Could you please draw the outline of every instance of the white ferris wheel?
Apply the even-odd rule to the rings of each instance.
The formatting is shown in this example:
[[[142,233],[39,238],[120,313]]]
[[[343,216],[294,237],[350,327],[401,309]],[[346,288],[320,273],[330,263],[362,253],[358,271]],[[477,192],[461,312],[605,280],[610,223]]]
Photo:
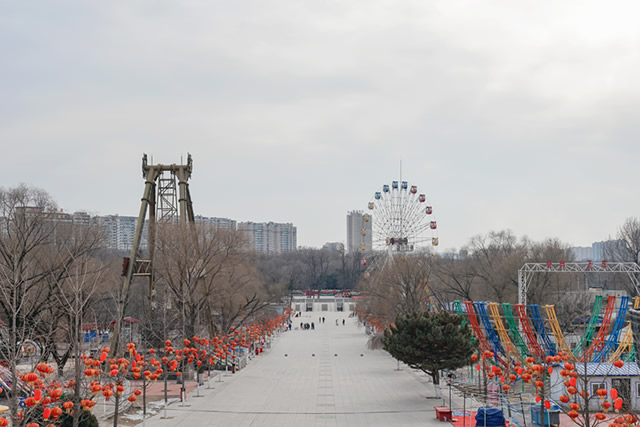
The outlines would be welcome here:
[[[376,192],[373,199],[368,205],[368,212],[364,218],[364,222],[371,222],[372,246],[373,251],[386,251],[390,253],[405,253],[424,250],[428,247],[435,247],[439,244],[437,234],[437,223],[433,214],[433,208],[427,201],[426,195],[418,192],[418,188],[414,185],[410,186],[407,181],[393,181],[391,185],[384,184],[381,191]],[[367,234],[363,229],[363,235]]]

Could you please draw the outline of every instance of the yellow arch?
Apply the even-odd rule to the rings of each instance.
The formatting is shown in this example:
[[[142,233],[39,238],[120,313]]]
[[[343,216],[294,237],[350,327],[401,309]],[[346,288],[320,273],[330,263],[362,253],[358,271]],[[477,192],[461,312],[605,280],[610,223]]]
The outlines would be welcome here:
[[[543,306],[546,312],[548,320],[550,325],[558,347],[561,351],[567,354],[571,358],[575,360],[573,353],[568,345],[560,328],[556,314],[554,305],[547,305]]]
[[[608,363],[612,363],[616,360],[619,359],[622,354],[631,352],[633,343],[633,335],[630,323],[630,321],[626,332],[619,344],[615,352],[611,354],[610,358],[608,359]]]
[[[512,342],[507,332],[501,319],[500,314],[498,308],[498,303],[490,302],[488,304],[491,314],[491,316],[494,322],[496,331],[497,331],[505,351],[509,353],[518,360],[524,360],[521,354],[516,347]]]

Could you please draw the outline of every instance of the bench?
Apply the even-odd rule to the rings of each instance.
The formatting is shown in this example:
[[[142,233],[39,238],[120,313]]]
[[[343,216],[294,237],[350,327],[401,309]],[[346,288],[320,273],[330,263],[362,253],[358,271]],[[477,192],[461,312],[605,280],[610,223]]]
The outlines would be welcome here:
[[[440,421],[452,421],[452,412],[450,408],[446,406],[435,406],[434,409],[436,412],[436,416],[439,420]]]

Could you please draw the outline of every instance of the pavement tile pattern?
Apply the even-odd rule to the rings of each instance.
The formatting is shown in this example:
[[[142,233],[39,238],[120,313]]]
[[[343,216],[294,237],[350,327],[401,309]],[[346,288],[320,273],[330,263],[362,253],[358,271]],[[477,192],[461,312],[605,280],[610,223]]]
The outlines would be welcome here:
[[[398,370],[397,362],[384,351],[367,349],[367,336],[354,318],[343,312],[325,312],[321,313],[303,313],[301,317],[293,318],[293,330],[285,332],[278,337],[271,348],[252,360],[246,368],[234,374],[220,377],[223,381],[212,380],[210,384],[213,388],[200,387],[201,398],[191,393],[184,405],[174,404],[167,408],[167,419],[163,419],[164,411],[145,422],[147,427],[185,426],[267,427],[358,426],[447,426],[451,424],[437,421],[433,407],[442,404],[442,400],[436,400],[433,385],[425,381],[424,376],[403,365]],[[314,323],[315,330],[299,330],[299,322]],[[323,323],[318,322],[320,315],[327,320]]]

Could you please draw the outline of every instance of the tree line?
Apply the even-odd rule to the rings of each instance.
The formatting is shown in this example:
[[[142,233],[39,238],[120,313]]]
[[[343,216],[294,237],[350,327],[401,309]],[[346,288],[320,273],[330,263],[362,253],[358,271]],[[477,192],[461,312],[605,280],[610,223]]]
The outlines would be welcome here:
[[[43,190],[22,185],[15,188],[0,189],[0,358],[15,375],[16,365],[25,355],[28,343],[33,343],[41,350],[40,359],[56,361],[60,376],[66,363],[85,342],[85,335],[90,329],[108,333],[118,312],[122,282],[123,253],[105,248],[105,229],[98,223],[84,221],[77,223],[61,213],[55,201]],[[158,228],[154,266],[154,288],[149,290],[145,280],[135,279],[126,303],[125,315],[137,321],[144,344],[159,345],[166,339],[185,339],[194,336],[214,336],[251,322],[270,317],[275,313],[272,303],[279,303],[284,292],[279,283],[265,280],[243,234],[235,231],[219,230],[202,225],[188,231],[176,224],[161,224]]]

